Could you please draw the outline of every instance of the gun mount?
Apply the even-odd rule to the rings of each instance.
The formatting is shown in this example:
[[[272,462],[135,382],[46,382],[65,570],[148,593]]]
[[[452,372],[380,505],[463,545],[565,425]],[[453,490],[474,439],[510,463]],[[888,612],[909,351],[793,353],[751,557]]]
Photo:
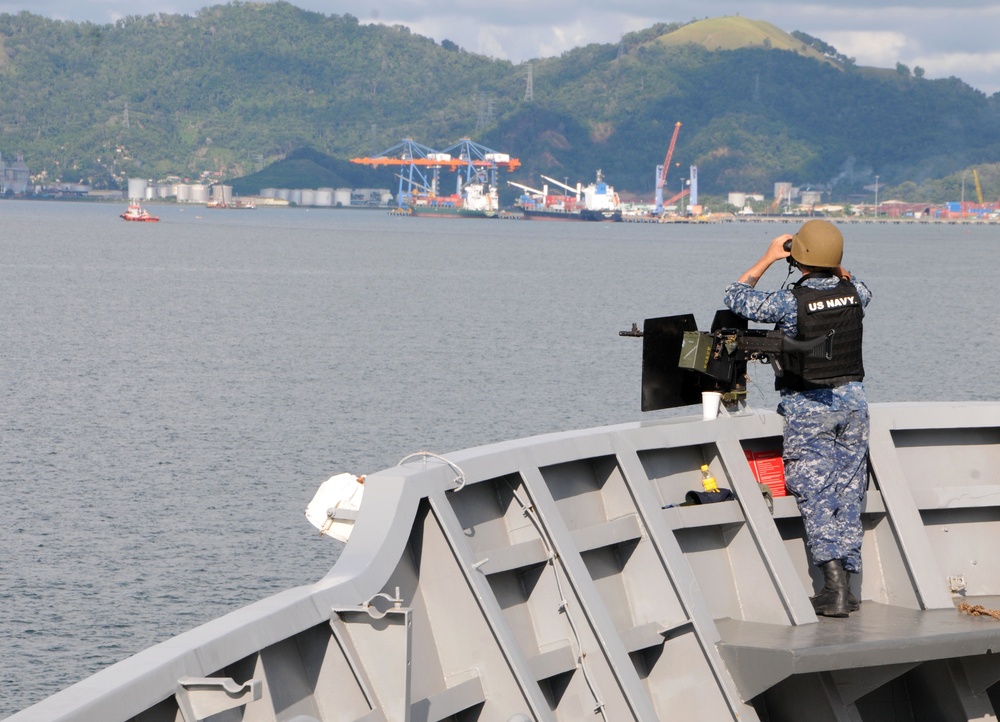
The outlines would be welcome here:
[[[701,403],[702,391],[720,391],[726,408],[735,408],[745,401],[747,390],[747,366],[749,361],[771,364],[777,377],[783,374],[783,353],[812,353],[821,350],[828,359],[832,351],[832,330],[825,336],[806,342],[794,340],[775,330],[749,329],[746,320],[727,310],[716,311],[710,333],[698,331],[693,314],[646,319],[641,332],[634,322],[631,330],[618,332],[620,336],[643,338],[641,411],[649,411]]]

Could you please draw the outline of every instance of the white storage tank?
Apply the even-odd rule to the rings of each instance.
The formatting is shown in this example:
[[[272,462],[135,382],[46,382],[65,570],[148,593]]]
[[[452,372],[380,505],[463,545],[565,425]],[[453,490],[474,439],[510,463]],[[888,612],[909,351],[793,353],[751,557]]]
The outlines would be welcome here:
[[[144,178],[128,178],[128,199],[146,199],[147,197],[148,181]]]
[[[358,189],[355,189],[353,195],[355,204],[364,205],[364,206],[377,205],[381,196],[381,189],[365,188]]]
[[[189,200],[193,203],[208,203],[210,190],[208,186],[199,184],[195,184],[190,187],[190,195]]]
[[[746,198],[746,193],[740,192],[730,192],[728,195],[728,204],[742,209],[746,204],[747,196]]]
[[[219,184],[211,186],[211,202],[212,202],[218,205],[223,205],[227,206],[232,204],[232,186]]]
[[[319,207],[331,207],[334,203],[334,192],[332,188],[321,188],[316,190],[315,205]]]
[[[191,186],[188,184],[176,184],[176,198],[178,202],[189,202],[191,198]]]
[[[290,204],[301,205],[302,195],[302,189],[292,189],[289,193],[289,197],[288,199]]]
[[[301,189],[301,205],[306,206],[316,206],[316,191],[313,189]]]
[[[288,201],[290,196],[290,190],[286,188],[277,189],[275,193],[275,197],[280,200]]]
[[[821,191],[813,190],[808,191],[802,191],[801,196],[801,202],[803,205],[812,206],[818,205],[821,201]]]
[[[265,188],[260,190],[259,194],[261,198],[270,199],[275,199],[276,197],[277,189],[273,188]]]
[[[351,203],[352,188],[337,188],[334,194],[333,203],[336,207],[349,207]]]

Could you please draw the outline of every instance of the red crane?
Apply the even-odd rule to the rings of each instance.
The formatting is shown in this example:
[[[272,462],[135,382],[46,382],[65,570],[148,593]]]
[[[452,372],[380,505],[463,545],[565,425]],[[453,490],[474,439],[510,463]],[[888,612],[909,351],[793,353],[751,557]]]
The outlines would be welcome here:
[[[656,205],[655,212],[658,214],[662,213],[664,205],[663,200],[663,192],[670,163],[676,144],[680,129],[682,124],[678,120],[675,127],[666,155],[664,163],[658,170],[656,181]]]

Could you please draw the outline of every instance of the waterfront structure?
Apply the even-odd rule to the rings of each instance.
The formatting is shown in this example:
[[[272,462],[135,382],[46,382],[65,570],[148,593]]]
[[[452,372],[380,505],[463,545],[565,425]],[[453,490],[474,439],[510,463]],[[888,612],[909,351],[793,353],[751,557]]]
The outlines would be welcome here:
[[[16,155],[13,163],[7,163],[0,153],[0,195],[22,195],[27,193],[30,183],[30,173],[27,165],[21,155]]]

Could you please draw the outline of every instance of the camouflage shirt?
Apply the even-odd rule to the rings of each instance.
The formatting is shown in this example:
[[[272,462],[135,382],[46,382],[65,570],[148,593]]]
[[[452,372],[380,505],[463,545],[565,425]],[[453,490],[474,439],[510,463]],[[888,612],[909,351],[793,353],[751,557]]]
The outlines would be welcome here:
[[[775,328],[792,337],[797,335],[798,303],[790,290],[758,291],[747,283],[735,282],[725,288],[724,301],[727,307],[740,316],[754,322],[775,324]],[[866,408],[867,404],[862,382],[850,382],[837,387],[804,391],[782,389],[778,412],[783,415],[838,410],[850,410]],[[813,277],[805,280],[802,284],[811,288],[826,289],[835,287],[840,279],[836,277]],[[852,281],[863,307],[867,306],[872,297],[870,290],[856,277]]]

